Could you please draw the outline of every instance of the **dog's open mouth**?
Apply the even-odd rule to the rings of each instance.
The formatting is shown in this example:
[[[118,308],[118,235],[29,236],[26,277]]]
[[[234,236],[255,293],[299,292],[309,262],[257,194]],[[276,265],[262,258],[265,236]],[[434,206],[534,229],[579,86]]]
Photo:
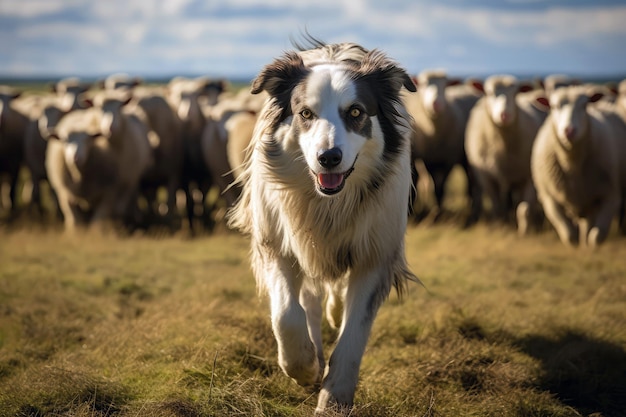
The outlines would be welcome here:
[[[336,194],[342,190],[345,185],[345,181],[354,170],[353,167],[344,173],[320,173],[316,175],[318,188],[321,193],[328,195],[332,195]]]

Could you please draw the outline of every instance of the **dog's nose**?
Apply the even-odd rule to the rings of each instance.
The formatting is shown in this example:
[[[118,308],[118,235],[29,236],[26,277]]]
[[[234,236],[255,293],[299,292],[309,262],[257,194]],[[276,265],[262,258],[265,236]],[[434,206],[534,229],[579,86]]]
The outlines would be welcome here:
[[[339,148],[335,147],[324,151],[320,151],[318,154],[318,161],[322,167],[327,168],[331,168],[335,167],[341,163],[342,157],[342,152]]]

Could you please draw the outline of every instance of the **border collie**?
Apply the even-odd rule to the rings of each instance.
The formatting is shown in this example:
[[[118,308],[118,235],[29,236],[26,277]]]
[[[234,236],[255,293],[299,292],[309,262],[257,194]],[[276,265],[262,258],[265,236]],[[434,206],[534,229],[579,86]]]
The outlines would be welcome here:
[[[399,96],[402,87],[415,92],[415,86],[405,71],[379,50],[367,50],[354,43],[326,44],[313,40],[312,49],[288,52],[263,68],[252,84],[251,93],[266,91],[269,95],[256,125],[242,177],[243,194],[228,215],[230,224],[251,237],[251,262],[258,288],[269,293],[272,325],[278,346],[278,363],[285,373],[303,386],[321,386],[316,413],[332,410],[347,411],[352,406],[361,362],[374,318],[393,285],[401,293],[408,280],[417,280],[407,266],[404,249],[408,202],[411,184],[409,118]],[[339,328],[337,341],[329,361],[325,362],[321,331],[324,300],[326,304],[326,316],[331,326]]]

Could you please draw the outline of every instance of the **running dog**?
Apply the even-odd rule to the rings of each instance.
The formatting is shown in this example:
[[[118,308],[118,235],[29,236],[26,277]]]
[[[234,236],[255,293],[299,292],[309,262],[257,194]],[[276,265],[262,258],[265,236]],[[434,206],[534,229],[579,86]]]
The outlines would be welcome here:
[[[404,245],[411,180],[409,135],[410,119],[399,98],[402,87],[414,92],[416,88],[406,72],[379,50],[367,50],[354,43],[326,44],[313,40],[311,49],[288,52],[263,68],[251,86],[251,93],[267,92],[269,96],[256,125],[241,178],[243,190],[240,198],[229,214],[229,224],[251,237],[251,264],[259,289],[269,293],[272,325],[278,346],[278,363],[285,373],[303,386],[321,385],[316,413],[323,414],[325,410],[349,410],[353,403],[360,365],[374,318],[393,285],[401,294],[408,280],[418,280],[409,270],[405,257]],[[324,358],[321,330],[324,300],[328,322],[339,329],[337,342],[327,365]]]

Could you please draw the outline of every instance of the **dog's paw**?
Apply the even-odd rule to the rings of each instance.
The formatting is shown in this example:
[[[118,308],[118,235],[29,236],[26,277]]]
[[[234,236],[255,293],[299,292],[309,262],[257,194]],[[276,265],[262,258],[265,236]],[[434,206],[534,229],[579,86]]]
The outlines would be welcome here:
[[[320,392],[318,398],[318,403],[315,412],[315,417],[331,417],[348,416],[352,408],[352,397],[348,400],[345,399],[342,401],[334,396],[330,391],[324,388]]]
[[[279,364],[282,370],[298,384],[305,387],[311,387],[319,384],[321,380],[323,369],[315,351],[312,342],[310,348],[303,351],[299,357],[289,361],[283,355],[279,355]]]

